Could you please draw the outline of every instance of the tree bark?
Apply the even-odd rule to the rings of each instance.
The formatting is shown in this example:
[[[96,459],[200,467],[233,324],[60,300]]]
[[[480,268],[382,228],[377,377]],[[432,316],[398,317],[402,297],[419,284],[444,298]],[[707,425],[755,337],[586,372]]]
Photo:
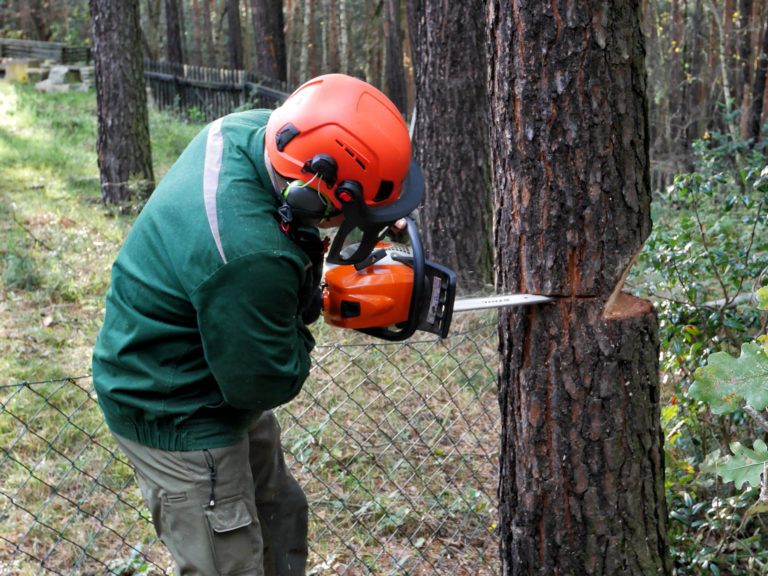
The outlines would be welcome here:
[[[203,13],[202,15],[206,49],[204,53],[204,57],[205,65],[209,67],[216,67],[218,61],[214,38],[213,27],[211,17],[215,7],[215,0],[203,0]]]
[[[258,70],[261,75],[283,82],[287,80],[286,59],[286,46],[284,29],[283,6],[282,0],[251,0],[251,10],[255,40]]]
[[[203,66],[203,27],[201,20],[204,16],[200,0],[192,0],[192,32],[193,36],[192,47],[188,53],[188,57],[189,63],[195,66]]]
[[[738,43],[737,82],[736,90],[738,99],[736,103],[741,108],[741,124],[740,131],[742,138],[746,139],[752,93],[750,89],[752,80],[751,75],[753,62],[752,57],[752,35],[750,30],[753,4],[752,0],[739,0],[739,14]]]
[[[413,0],[407,3],[416,89],[416,114],[414,140],[414,154],[422,166],[426,181],[425,201],[420,209],[425,248],[430,257],[456,271],[461,292],[472,292],[492,281],[493,252],[491,234],[492,218],[488,140],[488,101],[485,68],[485,38],[482,0],[469,0],[460,4],[446,0]]]
[[[403,35],[401,25],[401,0],[386,0],[385,39],[386,53],[386,91],[388,96],[403,114],[407,114],[406,105],[406,94],[405,77],[403,67]]]
[[[768,27],[766,27],[763,33],[763,38],[762,45],[758,59],[753,85],[752,104],[750,111],[747,137],[751,139],[753,148],[760,141],[761,135],[761,130],[762,116],[766,91],[766,76],[768,76]]]
[[[228,8],[228,28],[229,36],[228,40],[230,60],[229,61],[231,69],[239,70],[243,70],[243,50],[240,15],[239,0],[227,0]]]
[[[91,35],[97,97],[98,133],[97,146],[102,198],[103,202],[124,207],[135,197],[143,198],[152,193],[154,185],[145,82],[141,50],[138,0],[89,0],[92,31]]]
[[[154,60],[159,60],[159,34],[160,12],[161,0],[146,0],[146,11],[147,23],[145,35],[147,46],[147,58]]]
[[[350,62],[349,37],[349,28],[347,14],[347,0],[339,0],[339,32],[340,71],[344,74],[349,74]]]
[[[310,79],[310,65],[311,56],[310,52],[312,40],[314,33],[312,14],[314,10],[314,0],[305,0],[303,12],[303,19],[301,41],[301,50],[299,60],[299,83],[303,83]]]
[[[659,409],[657,320],[651,304],[620,292],[624,276],[651,230],[646,77],[639,0],[616,4],[592,0],[561,10],[560,2],[527,0],[515,3],[489,2],[488,20],[491,103],[491,158],[496,210],[497,285],[500,292],[521,291],[560,296],[556,304],[500,312],[499,398],[502,417],[500,492],[501,554],[504,574],[551,574],[626,575],[670,574],[664,491],[664,458]]]
[[[166,26],[166,44],[167,52],[166,56],[169,63],[183,64],[183,54],[181,34],[179,19],[178,0],[165,0]]]

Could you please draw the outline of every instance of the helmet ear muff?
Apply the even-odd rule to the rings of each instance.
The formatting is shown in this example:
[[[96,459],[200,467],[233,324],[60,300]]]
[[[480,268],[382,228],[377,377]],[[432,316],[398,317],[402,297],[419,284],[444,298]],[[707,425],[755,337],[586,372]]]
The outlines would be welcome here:
[[[329,215],[330,209],[330,203],[324,195],[313,187],[302,181],[297,181],[289,182],[283,191],[283,195],[287,204],[289,205],[294,216],[305,224],[312,225],[316,224]]]

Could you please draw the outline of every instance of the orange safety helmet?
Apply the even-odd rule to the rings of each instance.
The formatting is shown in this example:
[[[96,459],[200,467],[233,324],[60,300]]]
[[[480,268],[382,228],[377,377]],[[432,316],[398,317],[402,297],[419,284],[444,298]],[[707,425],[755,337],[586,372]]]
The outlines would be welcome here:
[[[342,74],[327,74],[315,78],[302,85],[271,115],[266,128],[266,147],[269,159],[275,171],[286,179],[307,181],[312,178],[311,173],[320,177],[311,184],[325,195],[337,209],[343,210],[343,192],[338,189],[337,183],[353,181],[361,187],[361,199],[367,209],[397,203],[404,192],[403,183],[408,173],[411,160],[411,145],[407,127],[398,109],[382,92],[364,81]],[[398,218],[412,211],[411,202],[402,202],[403,210],[386,210]]]

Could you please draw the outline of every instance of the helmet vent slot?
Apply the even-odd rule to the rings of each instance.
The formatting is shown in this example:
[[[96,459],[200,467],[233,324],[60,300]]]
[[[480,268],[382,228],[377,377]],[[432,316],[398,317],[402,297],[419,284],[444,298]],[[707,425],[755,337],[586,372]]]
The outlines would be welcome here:
[[[362,170],[366,170],[366,165],[362,161],[355,153],[352,149],[339,140],[337,138],[336,142],[350,157],[354,159],[357,164],[359,165]]]

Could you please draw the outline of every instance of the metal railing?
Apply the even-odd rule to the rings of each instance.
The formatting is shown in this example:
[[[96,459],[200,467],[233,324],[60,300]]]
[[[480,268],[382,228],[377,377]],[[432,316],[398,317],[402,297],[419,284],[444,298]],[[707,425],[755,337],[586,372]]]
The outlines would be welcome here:
[[[298,399],[276,411],[283,428],[283,442],[288,462],[310,501],[310,575],[343,574],[493,575],[499,573],[496,513],[499,419],[496,391],[497,342],[495,325],[487,324],[443,339],[411,340],[402,344],[365,340],[316,347],[311,375]],[[116,448],[100,414],[89,376],[0,386],[0,575],[173,574],[172,560],[155,535],[127,460]]]

